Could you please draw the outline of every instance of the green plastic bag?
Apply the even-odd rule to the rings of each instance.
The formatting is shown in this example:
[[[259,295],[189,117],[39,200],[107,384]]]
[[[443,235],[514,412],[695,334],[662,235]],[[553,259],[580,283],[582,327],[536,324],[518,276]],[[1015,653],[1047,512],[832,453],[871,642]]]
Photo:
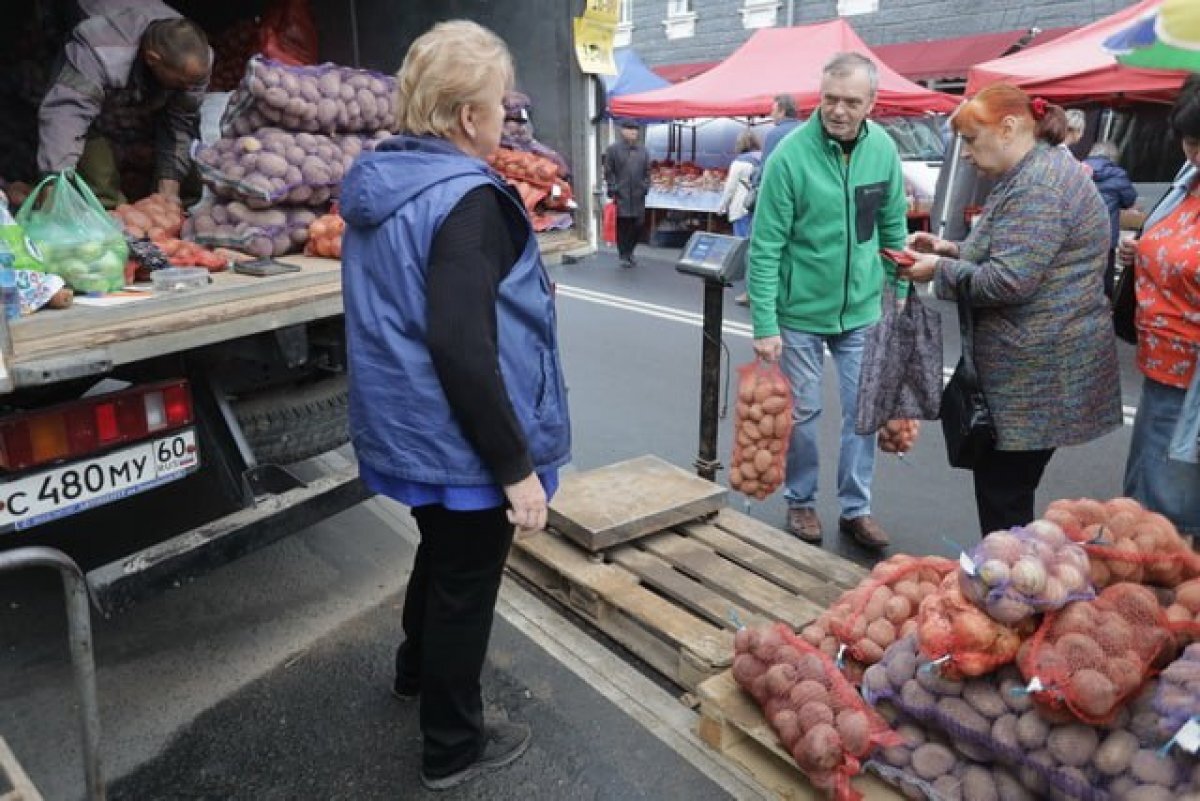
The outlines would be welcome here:
[[[41,254],[44,271],[61,276],[71,288],[80,293],[98,294],[121,289],[124,285],[124,268],[128,252],[123,234],[104,209],[84,180],[71,170],[45,178],[32,192],[17,213],[17,221]],[[48,184],[50,191],[45,199],[42,191]]]
[[[7,206],[0,202],[0,241],[12,256],[13,264],[8,266],[21,270],[40,272],[44,272],[45,268],[40,251],[12,216]]]

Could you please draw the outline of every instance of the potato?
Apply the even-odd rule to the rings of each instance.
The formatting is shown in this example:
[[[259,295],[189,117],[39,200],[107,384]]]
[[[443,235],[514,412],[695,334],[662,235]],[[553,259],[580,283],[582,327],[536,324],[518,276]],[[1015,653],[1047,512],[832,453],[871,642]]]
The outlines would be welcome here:
[[[1160,757],[1154,749],[1139,749],[1132,757],[1130,765],[1130,772],[1135,779],[1148,784],[1156,784],[1165,787],[1173,787],[1179,779],[1179,766],[1173,759]]]
[[[1104,776],[1115,777],[1121,775],[1129,769],[1133,756],[1138,751],[1138,742],[1137,737],[1127,730],[1117,730],[1110,732],[1094,753],[1092,760],[1096,770]]]
[[[1047,748],[1050,753],[1060,764],[1072,767],[1081,767],[1091,760],[1099,744],[1099,735],[1094,727],[1084,724],[1068,724],[1052,728],[1047,738]]]
[[[950,749],[942,745],[934,743],[926,743],[914,749],[911,758],[911,766],[914,773],[921,778],[931,782],[952,771],[957,761],[956,757]]]
[[[1028,752],[1036,751],[1045,745],[1049,732],[1049,727],[1036,709],[1030,709],[1018,718],[1016,730],[1018,742]]]

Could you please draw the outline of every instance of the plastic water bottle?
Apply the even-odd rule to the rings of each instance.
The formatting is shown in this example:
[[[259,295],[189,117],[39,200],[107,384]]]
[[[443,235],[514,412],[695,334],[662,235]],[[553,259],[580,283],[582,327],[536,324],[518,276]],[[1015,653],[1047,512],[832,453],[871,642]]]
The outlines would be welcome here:
[[[21,310],[15,270],[11,267],[12,257],[10,253],[5,252],[0,258],[0,263],[3,263],[5,254],[7,258],[7,265],[0,267],[0,302],[5,318],[9,320],[21,317]]]

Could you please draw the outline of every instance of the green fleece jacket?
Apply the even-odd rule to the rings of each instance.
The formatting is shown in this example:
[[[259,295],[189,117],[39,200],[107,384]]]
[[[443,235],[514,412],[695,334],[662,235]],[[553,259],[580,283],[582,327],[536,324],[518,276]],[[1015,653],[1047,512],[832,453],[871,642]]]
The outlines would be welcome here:
[[[781,328],[831,336],[874,323],[881,316],[881,293],[885,276],[896,281],[891,262],[880,257],[880,247],[903,248],[907,234],[906,199],[901,164],[895,144],[883,128],[867,120],[848,161],[840,145],[826,135],[817,112],[786,137],[768,159],[755,208],[747,280],[755,338],[779,335]]]

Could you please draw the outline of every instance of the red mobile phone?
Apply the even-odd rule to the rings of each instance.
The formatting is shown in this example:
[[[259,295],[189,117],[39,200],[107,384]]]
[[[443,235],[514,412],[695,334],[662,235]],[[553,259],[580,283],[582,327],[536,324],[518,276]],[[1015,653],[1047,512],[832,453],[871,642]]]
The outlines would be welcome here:
[[[910,266],[915,263],[915,258],[907,252],[890,248],[882,248],[880,252],[886,258],[887,258],[897,265],[903,267]]]

